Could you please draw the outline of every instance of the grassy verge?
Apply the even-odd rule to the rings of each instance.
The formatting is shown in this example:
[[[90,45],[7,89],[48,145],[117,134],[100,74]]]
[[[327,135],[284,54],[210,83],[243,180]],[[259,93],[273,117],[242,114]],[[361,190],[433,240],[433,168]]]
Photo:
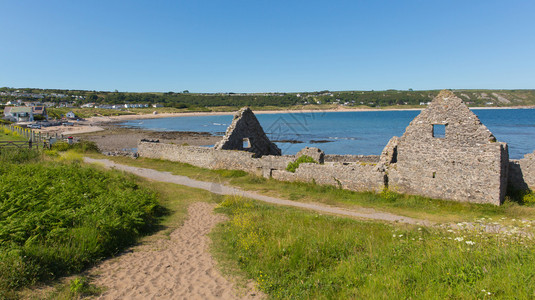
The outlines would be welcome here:
[[[344,190],[329,186],[322,186],[310,183],[293,182],[283,182],[271,179],[267,179],[248,174],[242,171],[212,170],[195,167],[187,164],[167,161],[142,158],[135,160],[122,157],[109,157],[101,155],[93,155],[94,157],[110,159],[119,163],[165,171],[199,180],[221,182],[266,195],[304,202],[315,202],[342,207],[353,208],[363,207],[376,209],[410,217],[431,220],[437,222],[459,222],[472,221],[483,218],[492,218],[492,222],[499,222],[503,224],[508,224],[514,219],[535,219],[535,207],[519,204],[510,200],[500,207],[488,204],[474,204],[432,199],[424,197],[398,194],[391,192],[377,193],[363,192],[355,192]]]
[[[225,261],[231,261],[250,278],[255,279],[260,289],[275,298],[294,299],[413,299],[487,299],[496,297],[524,299],[535,297],[535,254],[535,247],[532,240],[485,234],[475,231],[450,231],[409,226],[399,226],[320,215],[290,208],[272,206],[253,201],[230,197],[220,204],[219,211],[229,215],[229,221],[218,226],[212,234],[214,254]]]
[[[163,212],[153,192],[137,183],[135,178],[115,171],[102,171],[73,162],[50,161],[36,152],[12,150],[10,156],[2,152],[0,159],[0,298],[16,297],[19,288],[80,271],[100,259],[118,252],[135,241],[140,236],[155,229],[159,217]]]
[[[26,141],[28,140],[24,137],[20,135],[15,132],[12,132],[11,130],[3,128],[0,128],[0,141]]]

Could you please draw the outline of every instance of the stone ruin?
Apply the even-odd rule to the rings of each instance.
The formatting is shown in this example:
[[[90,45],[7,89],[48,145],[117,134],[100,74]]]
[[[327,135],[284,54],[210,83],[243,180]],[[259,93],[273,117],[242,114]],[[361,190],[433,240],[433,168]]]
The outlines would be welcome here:
[[[500,204],[504,198],[507,184],[508,158],[507,144],[498,142],[491,132],[482,124],[477,116],[457,97],[450,91],[444,90],[410,123],[402,137],[395,141],[396,145],[390,145],[392,157],[388,165],[389,177],[389,187],[404,193],[415,194],[436,198],[470,202]]]
[[[507,144],[498,141],[473,112],[457,97],[450,91],[444,90],[409,124],[402,137],[393,137],[385,147],[380,156],[346,155],[327,155],[317,148],[306,147],[296,155],[281,155],[281,151],[274,143],[270,142],[250,108],[243,108],[236,114],[223,139],[212,148],[141,142],[137,148],[140,156],[178,161],[205,168],[242,170],[262,176],[283,181],[305,181],[357,191],[370,191],[379,192],[386,189],[404,193],[449,200],[499,205],[503,202],[507,186],[517,189],[535,189],[535,153],[527,154],[524,159],[509,161]],[[318,163],[301,163],[294,173],[285,170],[287,165],[302,155],[312,156]],[[240,151],[224,151],[220,150],[244,150]]]
[[[281,155],[281,151],[276,144],[272,143],[268,138],[256,117],[250,108],[244,107],[235,114],[231,125],[227,128],[226,133],[222,140],[216,144],[215,143],[214,149],[219,150],[239,150],[251,152],[255,154],[255,157],[260,157],[264,155]]]

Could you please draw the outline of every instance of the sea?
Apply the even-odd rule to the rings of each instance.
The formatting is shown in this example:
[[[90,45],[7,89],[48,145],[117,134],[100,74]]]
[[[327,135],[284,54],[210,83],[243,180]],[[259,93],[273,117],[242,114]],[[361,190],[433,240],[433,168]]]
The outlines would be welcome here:
[[[384,147],[392,136],[401,136],[409,124],[421,111],[415,110],[399,111],[363,111],[341,112],[322,111],[310,113],[306,112],[298,112],[267,114],[257,113],[257,117],[269,138],[277,144],[284,154],[294,154],[306,146],[317,147],[323,150],[327,154],[379,155]],[[535,150],[535,109],[476,109],[472,110],[495,136],[498,141],[509,143],[509,155],[511,159],[519,159]],[[206,132],[216,135],[224,135],[227,128],[232,122],[233,114],[227,115],[187,116],[129,121],[119,124],[126,127],[157,131],[183,131]]]

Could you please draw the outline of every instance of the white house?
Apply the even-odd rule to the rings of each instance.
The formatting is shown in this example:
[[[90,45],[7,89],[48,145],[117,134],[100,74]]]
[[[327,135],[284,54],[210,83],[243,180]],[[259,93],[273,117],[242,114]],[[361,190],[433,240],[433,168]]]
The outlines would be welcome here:
[[[16,122],[30,122],[34,121],[33,112],[33,111],[31,107],[5,107],[4,110],[4,119],[5,119]]]
[[[66,113],[65,117],[69,119],[76,119],[76,115],[71,111],[70,111]]]

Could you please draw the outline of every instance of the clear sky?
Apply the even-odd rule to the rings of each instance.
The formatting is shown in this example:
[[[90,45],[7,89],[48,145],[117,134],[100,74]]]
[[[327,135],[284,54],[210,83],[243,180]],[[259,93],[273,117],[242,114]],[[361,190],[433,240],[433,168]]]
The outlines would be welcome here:
[[[147,92],[183,91],[198,92],[288,92],[327,90],[355,90],[471,88],[508,89],[535,88],[535,1],[452,0],[330,1],[255,0],[123,1],[0,0],[0,86]]]

